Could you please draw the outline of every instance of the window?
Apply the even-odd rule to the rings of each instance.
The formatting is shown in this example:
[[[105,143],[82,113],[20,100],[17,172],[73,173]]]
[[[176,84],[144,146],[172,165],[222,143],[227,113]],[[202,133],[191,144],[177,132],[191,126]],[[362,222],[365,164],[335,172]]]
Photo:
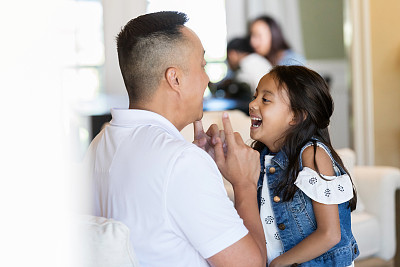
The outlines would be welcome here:
[[[163,0],[148,0],[148,5],[147,12],[168,11],[179,11],[188,14],[189,20],[186,25],[194,31],[196,32],[203,44],[205,51],[205,58],[207,62],[206,71],[209,76],[211,82],[217,82],[224,78],[227,72],[227,66],[225,62],[226,56],[226,25],[225,4],[225,0],[205,0],[201,1],[191,0],[171,0],[167,1]],[[209,95],[210,91],[206,89],[205,96]]]
[[[65,1],[61,21],[64,23],[59,34],[61,49],[64,53],[61,60],[63,68],[62,78],[63,90],[70,98],[74,102],[86,101],[93,100],[103,89],[103,78],[104,60],[103,15],[101,0],[74,0],[72,1]]]
[[[78,160],[84,155],[90,140],[90,123],[87,119],[86,113],[92,112],[94,104],[97,100],[99,96],[104,90],[104,68],[105,54],[104,49],[103,10],[101,0],[65,0],[61,2],[62,7],[57,20],[59,24],[57,34],[57,46],[62,53],[59,54],[61,69],[61,83],[63,99],[66,108],[63,111],[63,116],[68,119],[66,122],[65,128],[71,132],[68,133],[71,142],[77,150],[73,152]]]

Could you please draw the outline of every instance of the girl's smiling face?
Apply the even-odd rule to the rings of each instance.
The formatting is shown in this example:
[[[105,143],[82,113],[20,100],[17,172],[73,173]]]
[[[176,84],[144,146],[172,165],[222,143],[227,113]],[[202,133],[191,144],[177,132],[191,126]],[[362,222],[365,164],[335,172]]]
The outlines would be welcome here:
[[[291,108],[287,90],[286,88],[279,88],[272,75],[267,73],[260,81],[256,90],[253,101],[249,105],[249,112],[251,119],[250,135],[252,139],[262,142],[273,152],[277,152],[281,148],[285,133],[291,126],[295,124],[294,114]]]

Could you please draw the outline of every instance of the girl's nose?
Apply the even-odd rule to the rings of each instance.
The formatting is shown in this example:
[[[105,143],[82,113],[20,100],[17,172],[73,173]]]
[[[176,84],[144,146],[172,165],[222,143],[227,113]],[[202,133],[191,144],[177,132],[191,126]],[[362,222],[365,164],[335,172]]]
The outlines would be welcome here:
[[[256,110],[256,106],[257,106],[255,102],[255,100],[254,100],[250,102],[249,105],[249,110],[251,111],[252,110]]]

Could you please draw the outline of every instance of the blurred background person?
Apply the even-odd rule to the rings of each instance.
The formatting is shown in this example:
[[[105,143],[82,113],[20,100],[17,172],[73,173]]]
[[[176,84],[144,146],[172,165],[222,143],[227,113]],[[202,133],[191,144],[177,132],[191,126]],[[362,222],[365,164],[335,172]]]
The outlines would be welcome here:
[[[222,80],[217,83],[210,83],[209,86],[210,90],[218,101],[223,101],[230,104],[232,108],[238,109],[248,114],[248,105],[251,101],[259,81],[272,67],[268,60],[262,56],[254,52],[250,44],[250,37],[239,37],[230,40],[227,45],[227,63],[229,68],[226,76]],[[216,101],[214,99],[210,101]]]
[[[228,42],[227,47],[227,60],[229,68],[233,73],[233,79],[239,82],[247,83],[250,87],[252,93],[253,95],[260,79],[271,69],[271,65],[269,61],[265,58],[254,52],[253,48],[251,47],[249,38],[234,38]]]
[[[255,52],[265,57],[273,66],[278,65],[305,65],[306,61],[303,56],[293,51],[290,46],[286,40],[280,27],[276,21],[272,17],[263,15],[257,18],[251,22],[250,27],[250,34],[251,38],[250,41],[251,45]]]

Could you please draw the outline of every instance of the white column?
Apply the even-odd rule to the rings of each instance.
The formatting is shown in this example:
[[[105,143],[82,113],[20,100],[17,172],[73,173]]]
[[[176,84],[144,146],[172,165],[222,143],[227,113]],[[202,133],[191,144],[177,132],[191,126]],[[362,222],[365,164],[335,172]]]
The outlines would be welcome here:
[[[247,9],[245,0],[230,0],[225,2],[226,14],[227,36],[227,42],[233,38],[245,36],[247,33]]]
[[[146,13],[147,4],[147,0],[103,0],[103,9],[104,31],[105,57],[105,93],[112,95],[126,95],[126,92],[121,73],[119,68],[116,45],[116,36],[124,25],[130,20],[138,16]]]
[[[374,165],[374,130],[373,126],[374,122],[373,113],[373,89],[371,55],[370,24],[369,21],[370,17],[369,12],[369,0],[347,0],[346,2],[349,14],[349,24],[345,29],[351,32],[346,35],[352,37],[350,40],[346,40],[346,44],[350,46],[350,56],[352,64],[352,70],[353,110],[354,144],[358,165]]]

